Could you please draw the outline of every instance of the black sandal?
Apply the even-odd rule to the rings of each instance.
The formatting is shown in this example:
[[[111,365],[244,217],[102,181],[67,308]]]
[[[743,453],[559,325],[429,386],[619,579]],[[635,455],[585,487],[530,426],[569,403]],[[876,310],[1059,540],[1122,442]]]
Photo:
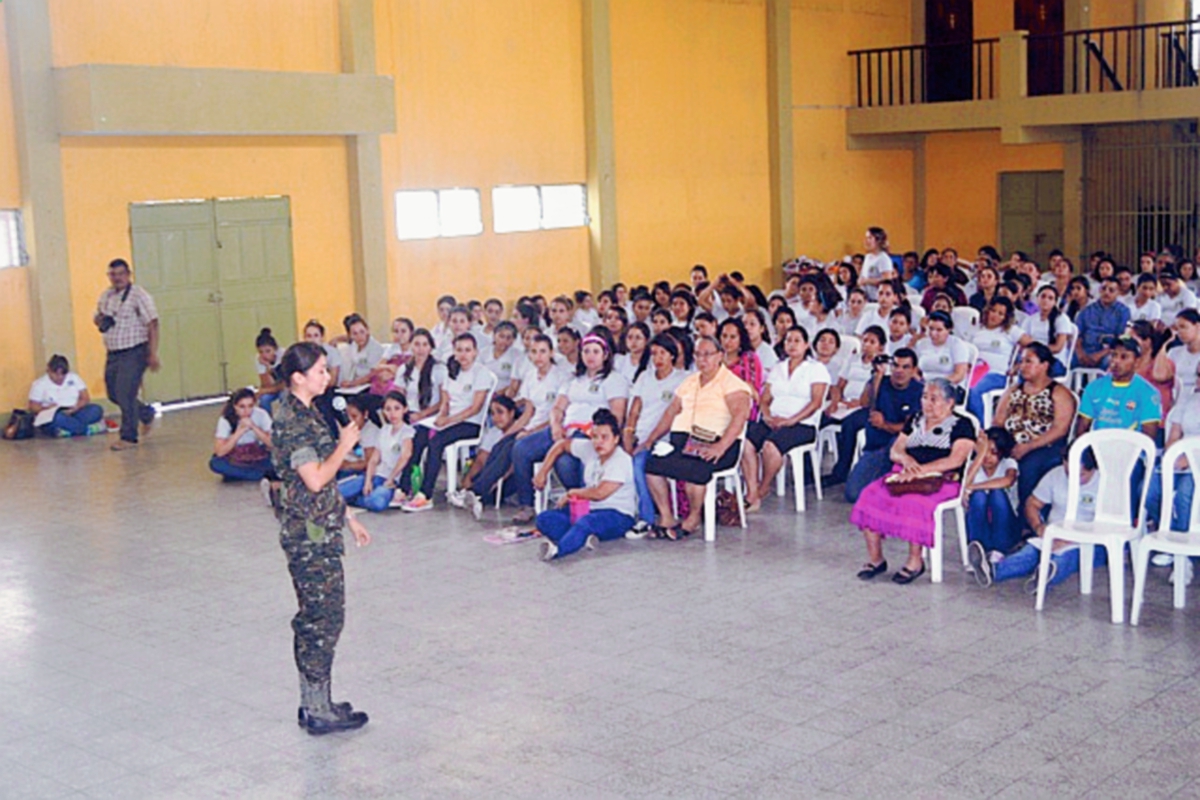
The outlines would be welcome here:
[[[857,577],[861,580],[866,581],[870,580],[887,571],[888,565],[886,559],[876,566],[869,563],[864,564],[862,569],[857,573]]]
[[[681,524],[677,524],[664,530],[664,538],[677,542],[687,537],[688,533],[682,526]]]
[[[919,570],[915,572],[910,571],[907,567],[903,567],[892,576],[892,581],[897,584],[904,585],[912,582],[925,573],[926,569],[924,562],[922,562]]]
[[[667,533],[668,529],[664,526],[656,524],[652,524],[646,538],[649,539],[662,539],[667,538]]]

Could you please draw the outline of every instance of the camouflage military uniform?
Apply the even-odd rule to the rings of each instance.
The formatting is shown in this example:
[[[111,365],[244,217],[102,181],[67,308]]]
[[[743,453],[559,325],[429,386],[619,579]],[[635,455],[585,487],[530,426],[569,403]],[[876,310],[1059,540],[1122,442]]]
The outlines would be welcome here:
[[[274,407],[272,433],[274,467],[283,484],[275,512],[282,525],[280,540],[287,559],[300,609],[293,619],[295,661],[302,677],[314,683],[329,682],[334,651],[344,623],[344,577],[341,558],[344,553],[343,527],[347,508],[333,480],[315,494],[304,483],[296,470],[304,464],[323,462],[335,452],[336,444],[318,410],[306,406],[286,391]]]

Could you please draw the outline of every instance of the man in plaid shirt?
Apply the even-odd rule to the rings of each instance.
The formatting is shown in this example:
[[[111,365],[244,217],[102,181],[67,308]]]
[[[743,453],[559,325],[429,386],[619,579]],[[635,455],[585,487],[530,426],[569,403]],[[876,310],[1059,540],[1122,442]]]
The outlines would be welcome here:
[[[159,367],[158,353],[159,323],[157,311],[152,297],[146,290],[134,285],[129,265],[125,260],[117,258],[109,264],[107,274],[111,284],[100,297],[93,320],[101,332],[108,353],[105,370],[105,380],[109,399],[121,408],[120,440],[112,445],[113,450],[129,449],[138,443],[138,422],[149,427],[155,416],[154,409],[141,403],[138,397],[145,369],[157,371]]]

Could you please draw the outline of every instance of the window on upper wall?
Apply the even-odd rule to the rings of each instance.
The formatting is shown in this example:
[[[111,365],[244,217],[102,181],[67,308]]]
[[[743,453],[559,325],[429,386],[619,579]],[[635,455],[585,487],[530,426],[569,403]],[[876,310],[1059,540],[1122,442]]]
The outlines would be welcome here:
[[[495,187],[492,192],[493,208],[493,228],[496,233],[503,233],[584,226],[588,224],[586,201],[586,188],[580,184],[517,186]]]
[[[6,209],[0,211],[0,268],[5,268],[22,266],[26,261],[23,245],[21,215],[17,210]]]
[[[400,240],[411,240],[478,235],[483,231],[480,197],[478,189],[456,189],[399,191],[395,193],[397,235]]]

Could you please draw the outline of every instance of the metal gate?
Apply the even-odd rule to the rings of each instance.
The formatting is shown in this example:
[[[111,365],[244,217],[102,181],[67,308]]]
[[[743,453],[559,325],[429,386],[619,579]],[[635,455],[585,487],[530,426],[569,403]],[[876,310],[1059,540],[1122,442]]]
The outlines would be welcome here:
[[[1105,251],[1113,254],[1118,262],[1136,268],[1141,252],[1158,250],[1167,245],[1178,245],[1189,258],[1200,244],[1197,215],[1200,210],[1200,138],[1195,120],[1092,127],[1085,129],[1083,143],[1084,252]]]

